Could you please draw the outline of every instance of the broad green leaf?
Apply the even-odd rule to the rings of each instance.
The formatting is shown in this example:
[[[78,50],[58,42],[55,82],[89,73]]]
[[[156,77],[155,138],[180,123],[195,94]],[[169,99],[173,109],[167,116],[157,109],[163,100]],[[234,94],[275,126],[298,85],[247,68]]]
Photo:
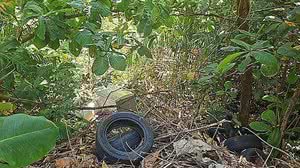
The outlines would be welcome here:
[[[95,43],[96,41],[95,45],[100,49],[98,50],[105,51],[109,51],[111,47],[113,41],[113,37],[109,34],[101,33],[97,34],[95,36]]]
[[[275,56],[274,56],[270,53],[263,51],[255,51],[251,53],[259,63],[269,65],[276,64],[277,66],[278,62]]]
[[[275,128],[271,133],[268,138],[267,142],[276,147],[279,147],[281,142],[281,135],[280,130],[279,128]]]
[[[103,75],[109,68],[109,61],[107,55],[103,53],[100,53],[97,55],[92,67],[92,71],[97,75]]]
[[[6,40],[5,41],[0,43],[0,51],[2,52],[6,52],[10,50],[15,50],[18,46],[19,48],[20,44],[16,39],[17,38],[10,38]]]
[[[271,77],[275,76],[278,72],[280,68],[280,65],[276,57],[269,53],[264,51],[253,51],[255,52],[251,52],[251,53],[260,64],[262,64],[261,67],[261,72],[264,76],[268,77]]]
[[[91,16],[93,19],[94,20],[99,21],[101,20],[101,16],[105,17],[111,15],[111,9],[110,11],[111,6],[111,2],[108,0],[92,0],[91,5]]]
[[[274,77],[277,73],[279,69],[279,66],[274,67],[266,65],[267,64],[262,64],[260,69],[262,74],[267,77]]]
[[[121,12],[125,12],[128,8],[129,4],[130,4],[131,0],[122,0],[121,2],[116,4],[116,6],[117,10]]]
[[[253,129],[257,131],[266,132],[271,130],[272,129],[271,126],[267,125],[266,123],[262,122],[255,121],[255,122],[250,123],[249,126]]]
[[[144,28],[144,32],[142,33],[144,33],[144,37],[145,37],[149,36],[152,32],[152,25],[149,23],[147,23]]]
[[[231,41],[244,48],[247,50],[250,50],[251,49],[251,45],[243,41],[236,39],[231,39]]]
[[[53,49],[55,50],[59,48],[60,44],[59,39],[55,39],[57,40],[51,41],[49,42],[48,46]]]
[[[126,69],[127,65],[126,58],[125,56],[118,53],[111,53],[113,54],[109,55],[109,60],[110,64],[112,67],[113,68],[117,70],[124,71]]]
[[[78,33],[75,38],[75,40],[79,45],[83,46],[87,46],[93,44],[93,35],[91,31],[87,30],[85,30],[78,32]]]
[[[245,52],[239,52],[237,53],[236,53],[229,55],[219,63],[218,68],[217,66],[218,72],[220,72],[222,74],[229,70],[230,69],[235,65],[230,63],[232,63],[232,62],[244,53]]]
[[[137,51],[140,56],[145,56],[149,58],[152,58],[152,55],[150,49],[144,46],[140,47]]]
[[[264,111],[261,115],[261,118],[266,121],[274,125],[276,125],[277,121],[276,115],[274,111],[272,110],[268,110]]]
[[[286,44],[278,48],[277,53],[281,55],[286,56],[290,58],[292,58],[298,60],[300,59],[300,51],[292,47],[288,44]]]
[[[7,117],[0,117],[0,167],[25,167],[38,160],[44,157],[55,145],[58,135],[58,128],[50,121],[43,117],[36,117],[23,114],[17,114]]]
[[[144,33],[145,28],[148,21],[148,19],[144,18],[143,17],[141,21],[140,19],[139,25],[138,23],[137,28],[138,33]]]
[[[295,70],[291,71],[288,75],[287,82],[289,85],[293,85],[293,84],[297,83],[297,82],[299,78],[297,74],[297,72],[298,71]]]
[[[272,44],[271,46],[269,41],[257,41],[256,43],[252,45],[252,49],[255,50],[268,48],[272,47]]]
[[[252,61],[251,57],[250,57],[248,53],[245,57],[246,57],[238,66],[238,68],[237,68],[239,72],[243,72],[241,73],[245,72],[246,68],[247,70],[247,67]]]
[[[89,30],[94,33],[97,31],[98,27],[96,24],[89,22],[88,22],[84,24],[84,27],[88,30]]]
[[[25,5],[22,11],[23,15],[22,16],[22,21],[25,25],[30,19],[36,18],[42,15],[44,11],[42,7],[41,8],[40,4],[34,1],[28,1]]]
[[[66,24],[61,23],[61,21],[57,19],[47,19],[46,21],[47,31],[49,35],[51,41],[54,41],[58,39],[64,39],[66,35],[68,28]],[[63,25],[60,25],[61,24]]]
[[[47,45],[49,41],[48,39],[42,40],[38,37],[36,35],[33,40],[33,44],[39,49],[44,48],[46,45],[47,47]]]
[[[37,2],[33,1],[28,1],[25,5],[23,11],[24,9],[24,12],[32,13],[41,14],[43,13],[43,10]]]
[[[274,103],[281,103],[280,99],[277,97],[273,95],[266,95],[262,97],[262,101],[263,100]]]
[[[46,26],[45,21],[43,17],[40,17],[39,20],[39,24],[36,31],[36,35],[39,39],[44,40],[45,40],[46,28]]]
[[[69,44],[69,51],[75,56],[79,56],[79,55],[81,52],[82,46],[77,43],[77,42],[73,40],[73,42],[72,40]]]
[[[222,74],[224,74],[232,69],[236,64],[237,63],[231,63],[226,65],[221,73]]]

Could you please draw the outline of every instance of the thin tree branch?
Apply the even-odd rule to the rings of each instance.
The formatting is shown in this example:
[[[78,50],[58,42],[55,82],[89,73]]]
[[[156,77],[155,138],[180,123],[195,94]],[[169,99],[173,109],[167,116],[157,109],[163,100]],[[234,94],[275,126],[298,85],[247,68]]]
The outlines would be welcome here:
[[[234,19],[223,16],[215,14],[203,13],[173,13],[169,15],[174,16],[187,16],[185,17],[194,16],[201,16],[210,17],[214,17],[226,20],[232,20]]]
[[[92,107],[76,107],[77,110],[98,110],[108,108],[115,108],[118,106],[114,105],[108,105],[106,106]]]

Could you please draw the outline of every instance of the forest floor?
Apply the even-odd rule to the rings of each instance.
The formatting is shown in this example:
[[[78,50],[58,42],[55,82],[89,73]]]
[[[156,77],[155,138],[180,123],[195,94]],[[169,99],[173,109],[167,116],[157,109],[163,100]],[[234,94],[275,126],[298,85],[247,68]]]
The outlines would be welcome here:
[[[190,88],[185,87],[184,91],[180,90],[182,83],[181,81],[183,73],[177,73],[179,70],[178,66],[174,66],[174,63],[167,59],[170,54],[166,53],[158,53],[155,62],[147,66],[143,64],[135,70],[134,68],[127,72],[129,76],[142,74],[141,79],[132,78],[134,84],[129,87],[133,89],[137,102],[137,109],[136,113],[143,116],[149,123],[154,133],[154,146],[147,156],[146,156],[138,167],[145,168],[175,168],[192,167],[215,168],[223,168],[228,167],[232,168],[249,167],[267,167],[271,165],[277,167],[300,167],[295,165],[295,161],[283,158],[270,162],[259,160],[255,163],[248,162],[243,158],[231,152],[221,145],[216,142],[206,134],[207,128],[219,126],[222,121],[211,117],[212,116],[207,110],[208,107],[217,106],[217,102],[210,99],[207,90],[201,91],[197,90],[198,97],[186,91]],[[46,157],[33,165],[29,168],[73,168],[104,167],[118,168],[135,167],[131,165],[116,164],[108,165],[98,161],[95,155],[96,151],[96,147],[95,143],[96,137],[96,119],[85,127],[80,129],[76,133],[69,136],[68,139],[58,144],[54,150]],[[110,114],[110,110],[102,110],[95,113],[98,119]],[[97,85],[92,82],[88,85],[83,87],[85,92],[89,88],[93,88]],[[89,93],[84,97],[94,97],[95,95]],[[183,67],[189,70],[192,67]],[[186,74],[191,74],[188,70]],[[185,70],[180,71],[185,72]]]
[[[154,93],[145,94],[139,98],[139,109],[150,124],[154,132],[155,138],[155,143],[149,155],[145,157],[141,163],[140,167],[145,168],[165,167],[163,168],[174,167],[178,168],[183,167],[206,167],[211,168],[215,167],[219,168],[228,167],[261,167],[263,162],[254,164],[249,162],[230,152],[223,147],[219,146],[211,139],[206,136],[205,131],[210,127],[218,125],[218,123],[208,124],[205,115],[194,119],[194,102],[181,98],[174,93],[168,92],[158,92]],[[55,149],[47,157],[33,165],[29,168],[50,168],[55,167],[59,168],[78,167],[82,168],[95,167],[105,167],[103,164],[98,162],[95,155],[96,123],[92,121],[88,127],[84,128],[68,139],[68,140],[57,145]],[[106,166],[112,168],[135,167],[130,165],[116,164]],[[188,144],[188,147],[180,150],[177,148],[183,143]]]

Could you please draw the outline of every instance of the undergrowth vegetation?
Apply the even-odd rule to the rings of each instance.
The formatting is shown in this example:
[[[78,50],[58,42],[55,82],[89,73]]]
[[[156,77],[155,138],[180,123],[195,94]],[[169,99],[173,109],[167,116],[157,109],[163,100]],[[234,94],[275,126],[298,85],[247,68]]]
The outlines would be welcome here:
[[[119,1],[101,0],[68,0],[64,1],[52,0],[39,1],[35,0],[14,1],[2,0],[0,4],[0,143],[0,167],[20,167],[28,165],[41,158],[49,152],[60,134],[60,139],[66,138],[68,132],[81,128],[80,124],[74,126],[74,120],[80,120],[75,114],[78,105],[90,100],[96,87],[111,84],[118,85],[145,93],[170,91],[193,102],[196,110],[191,116],[203,118],[208,115],[215,119],[221,120],[228,114],[233,115],[236,126],[247,126],[256,131],[272,147],[273,157],[281,157],[280,152],[274,149],[295,149],[299,143],[300,123],[299,105],[300,95],[299,75],[300,43],[300,3],[295,0],[274,0],[262,1],[240,0],[123,0]],[[10,145],[26,145],[27,140],[45,138],[48,136],[52,137],[40,144],[41,152],[32,149],[34,157],[15,162],[17,153],[26,153],[31,151],[20,149],[8,152],[3,149]],[[35,127],[22,128],[22,122],[26,125],[43,125],[39,128]],[[21,123],[20,127],[9,127],[8,120],[12,124]],[[51,133],[41,130],[43,127],[49,128]],[[23,138],[17,135],[27,134]],[[26,149],[32,148],[27,143]],[[41,134],[35,134],[39,129]]]

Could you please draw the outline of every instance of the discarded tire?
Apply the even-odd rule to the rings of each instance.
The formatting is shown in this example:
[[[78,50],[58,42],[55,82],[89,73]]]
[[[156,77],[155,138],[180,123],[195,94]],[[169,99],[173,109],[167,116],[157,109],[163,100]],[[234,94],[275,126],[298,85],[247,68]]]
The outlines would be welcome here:
[[[254,148],[262,150],[263,149],[263,145],[260,139],[258,138],[254,135],[241,135],[243,136],[238,136],[230,138],[224,141],[224,146],[225,146],[231,151],[239,153],[243,151],[245,149]]]
[[[129,132],[128,132],[119,137],[115,138],[114,139],[110,141],[111,146],[118,150],[122,151],[129,152],[133,149],[137,148],[140,143],[142,140],[142,138],[139,132],[135,131],[131,131]]]
[[[129,112],[117,112],[119,113],[114,113],[110,116],[102,121],[99,122],[97,126],[96,143],[96,151],[97,157],[99,161],[104,160],[107,162],[135,162],[141,160],[143,156],[145,156],[151,149],[153,145],[154,140],[153,139],[153,135],[152,131],[148,125],[142,117],[138,116],[133,113]],[[114,129],[120,128],[121,127],[129,127],[134,130],[124,135],[120,138],[109,141],[107,135]]]
[[[263,151],[259,149],[253,148],[248,148],[250,149],[246,149],[241,152],[241,155],[246,158],[247,161],[251,162],[255,162],[255,160],[260,158],[264,160],[267,158]]]

